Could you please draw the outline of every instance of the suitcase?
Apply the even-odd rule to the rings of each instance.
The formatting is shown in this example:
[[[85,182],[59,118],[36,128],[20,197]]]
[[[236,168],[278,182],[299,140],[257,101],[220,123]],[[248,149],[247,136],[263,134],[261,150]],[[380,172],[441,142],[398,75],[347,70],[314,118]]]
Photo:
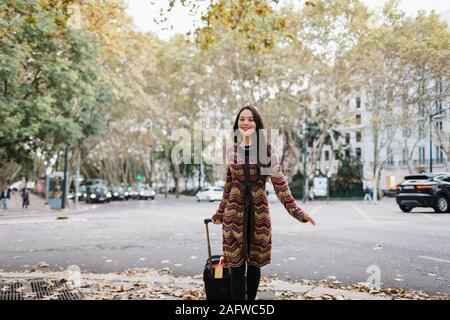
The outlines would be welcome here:
[[[206,228],[207,239],[208,247],[208,258],[205,265],[203,275],[204,287],[205,285],[206,300],[231,300],[231,280],[229,268],[223,268],[223,273],[221,278],[215,278],[216,268],[220,268],[221,263],[223,263],[223,256],[217,255],[211,256],[211,248],[210,241],[208,224],[212,222],[212,219],[205,219],[204,221]]]

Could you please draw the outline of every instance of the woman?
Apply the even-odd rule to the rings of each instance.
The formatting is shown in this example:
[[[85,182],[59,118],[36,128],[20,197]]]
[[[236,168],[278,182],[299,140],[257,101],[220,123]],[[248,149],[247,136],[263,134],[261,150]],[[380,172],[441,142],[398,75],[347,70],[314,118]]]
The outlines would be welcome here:
[[[305,213],[296,205],[279,164],[278,157],[273,146],[267,143],[266,137],[259,130],[264,128],[261,117],[255,107],[247,106],[239,111],[234,124],[234,147],[227,151],[227,172],[223,195],[219,208],[212,218],[214,224],[222,224],[223,232],[224,267],[229,267],[231,271],[231,286],[232,298],[236,300],[255,300],[261,276],[260,268],[269,263],[271,258],[271,227],[269,211],[265,187],[267,179],[270,178],[278,197],[291,216],[304,223],[309,222],[315,226],[315,220]]]

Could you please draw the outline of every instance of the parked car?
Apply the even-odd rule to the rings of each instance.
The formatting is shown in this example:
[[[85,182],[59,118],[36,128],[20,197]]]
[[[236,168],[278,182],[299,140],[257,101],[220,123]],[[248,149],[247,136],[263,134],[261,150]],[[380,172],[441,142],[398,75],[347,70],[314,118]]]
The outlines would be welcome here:
[[[145,199],[143,200],[148,200],[149,198],[153,200],[155,199],[156,192],[151,188],[147,186],[143,186],[136,189],[135,193],[135,197],[140,200]]]
[[[78,201],[83,201],[85,200],[86,190],[86,186],[84,185],[80,185],[78,189]],[[68,198],[74,201],[75,201],[75,191],[73,190],[71,190],[68,195]]]
[[[393,198],[395,198],[397,193],[397,189],[383,189],[382,192],[384,197]]]
[[[111,195],[111,199],[114,200],[125,200],[126,196],[125,197],[125,192],[123,188],[119,186],[113,186],[110,191]]]
[[[220,201],[222,198],[224,189],[222,188],[224,187],[214,186],[210,186],[212,187],[208,187],[204,188],[197,193],[196,196],[198,202],[205,200],[211,202],[216,201]]]
[[[112,197],[112,193],[108,191],[108,188],[104,181],[104,180],[95,179],[95,180],[88,181],[86,184],[86,194],[85,199],[87,203],[97,203],[110,202]]]
[[[132,188],[130,187],[132,186],[127,186],[129,187],[124,187],[124,192],[125,200],[128,200],[132,198],[133,196],[133,192],[134,192]]]
[[[450,173],[439,173],[441,174],[419,175],[414,175],[406,176],[404,182],[397,187],[396,201],[400,208],[404,212],[410,212],[413,208],[420,207],[431,207],[438,213],[443,213],[450,212]]]

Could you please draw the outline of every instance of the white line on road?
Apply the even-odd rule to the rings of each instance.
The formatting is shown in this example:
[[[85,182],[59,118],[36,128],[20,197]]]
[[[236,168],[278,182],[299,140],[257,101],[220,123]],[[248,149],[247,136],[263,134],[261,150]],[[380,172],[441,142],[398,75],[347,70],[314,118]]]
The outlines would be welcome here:
[[[324,205],[320,205],[314,208],[310,211],[310,214],[313,214],[319,211],[323,206]]]
[[[371,224],[376,224],[376,221],[366,213],[357,207],[353,205],[350,207],[357,212],[367,221]]]
[[[450,260],[448,260],[437,258],[426,256],[419,256],[419,258],[430,260],[441,262],[448,263],[450,263]]]

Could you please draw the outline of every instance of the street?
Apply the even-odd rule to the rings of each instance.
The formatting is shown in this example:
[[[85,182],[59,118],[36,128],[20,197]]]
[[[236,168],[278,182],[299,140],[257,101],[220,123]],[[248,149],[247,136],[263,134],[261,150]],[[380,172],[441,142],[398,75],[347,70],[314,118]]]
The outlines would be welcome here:
[[[366,282],[370,275],[366,270],[379,267],[381,286],[421,290],[428,294],[450,294],[450,214],[436,214],[430,209],[416,209],[411,213],[403,213],[397,207],[394,199],[385,199],[376,204],[361,202],[337,201],[297,204],[316,219],[317,226],[299,223],[291,217],[279,202],[270,203],[273,238],[272,263],[262,269],[262,276],[277,273],[280,278],[338,281],[347,284]],[[66,269],[69,265],[76,265],[86,272],[108,272],[123,271],[129,268],[169,268],[175,275],[197,275],[202,273],[207,254],[204,218],[210,217],[218,207],[219,203],[196,202],[193,198],[167,199],[160,196],[155,200],[113,202],[109,204],[92,205],[88,210],[76,213],[68,213],[69,220],[56,220],[59,212],[0,215],[0,239],[2,249],[0,253],[0,269],[6,272],[26,270],[43,262],[49,265],[48,270]],[[221,226],[210,225],[213,254],[221,253]]]

